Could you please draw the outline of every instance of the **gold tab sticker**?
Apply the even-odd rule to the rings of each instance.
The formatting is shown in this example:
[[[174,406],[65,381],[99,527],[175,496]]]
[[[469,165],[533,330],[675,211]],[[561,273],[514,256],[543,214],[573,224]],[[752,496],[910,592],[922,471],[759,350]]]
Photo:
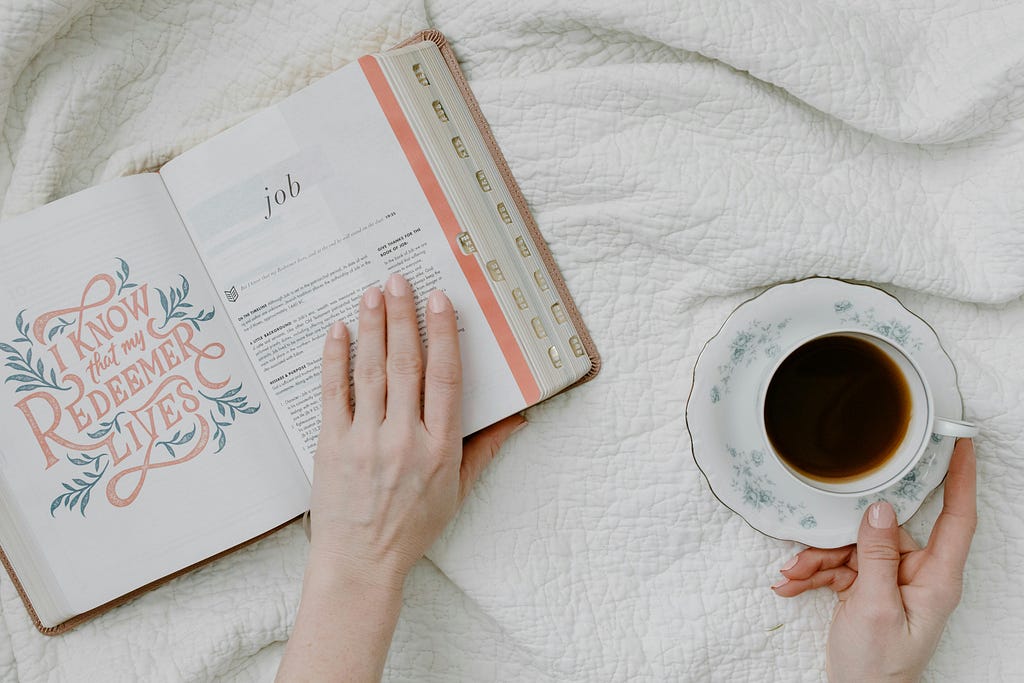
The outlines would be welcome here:
[[[493,281],[504,281],[504,276],[500,266],[496,260],[492,260],[486,263],[488,272]]]
[[[555,346],[551,346],[548,350],[549,359],[551,360],[553,367],[558,368],[562,368],[562,361],[559,352]]]
[[[441,122],[447,123],[449,119],[439,99],[432,102],[432,106],[438,118]]]
[[[455,150],[457,154],[460,158],[468,158],[469,153],[465,146],[460,137],[456,136],[457,137],[453,137],[451,141]]]
[[[421,85],[425,86],[429,86],[430,82],[427,77],[423,69],[421,64],[418,63],[413,65],[412,69],[417,79]]]
[[[574,335],[569,340],[570,345],[573,352],[576,357],[582,357],[584,354],[584,350],[583,346],[579,337]]]
[[[544,291],[548,290],[548,284],[546,279],[540,270],[534,271],[534,278],[537,285],[540,290]]]
[[[483,170],[481,170],[476,172],[476,176],[479,185],[484,192],[490,192],[492,188],[491,187],[487,178]]]
[[[531,321],[536,337],[540,339],[547,337],[547,333],[539,317],[534,317]]]
[[[560,303],[556,303],[551,306],[551,310],[554,317],[557,323],[561,324],[565,323],[567,319],[563,309]]]
[[[457,237],[460,248],[466,255],[476,253],[476,249],[475,244],[471,236],[468,232],[461,232]]]
[[[529,257],[531,253],[526,243],[525,239],[521,236],[518,236],[515,241],[518,249],[520,253],[523,257]]]
[[[504,203],[497,203],[497,209],[500,216],[504,223],[508,224],[512,224],[512,218],[509,212]]]
[[[517,305],[520,310],[526,310],[529,306],[525,296],[520,288],[515,288],[512,293],[514,298]]]

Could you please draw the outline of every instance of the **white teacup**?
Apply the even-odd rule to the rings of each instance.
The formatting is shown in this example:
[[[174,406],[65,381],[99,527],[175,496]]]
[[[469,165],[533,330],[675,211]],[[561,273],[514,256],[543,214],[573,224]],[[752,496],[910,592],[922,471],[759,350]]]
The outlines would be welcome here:
[[[764,441],[784,469],[800,483],[820,491],[843,496],[863,496],[880,491],[900,480],[912,470],[924,453],[933,434],[954,437],[973,437],[979,432],[975,425],[949,418],[936,416],[932,392],[922,371],[912,357],[880,335],[861,329],[837,329],[823,334],[817,334],[800,340],[780,355],[763,382],[758,397],[758,411]],[[813,478],[794,468],[776,451],[768,437],[765,421],[765,403],[769,385],[781,365],[793,352],[812,341],[831,336],[853,337],[869,343],[893,361],[905,380],[910,393],[910,408],[909,421],[903,438],[893,452],[882,464],[857,476],[834,480]]]

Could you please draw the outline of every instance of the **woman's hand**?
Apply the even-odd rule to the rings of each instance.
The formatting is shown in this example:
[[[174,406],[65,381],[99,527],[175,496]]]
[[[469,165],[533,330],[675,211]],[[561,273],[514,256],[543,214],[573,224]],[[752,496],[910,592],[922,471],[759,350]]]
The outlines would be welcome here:
[[[433,291],[427,301],[426,322],[429,346],[425,367],[412,290],[400,275],[392,275],[382,293],[376,286],[364,294],[359,315],[359,339],[354,371],[355,411],[351,410],[349,398],[349,343],[345,325],[335,323],[324,346],[322,427],[316,456],[311,511],[311,561],[329,564],[371,582],[400,586],[409,570],[437,538],[458,509],[472,485],[507,436],[526,420],[517,415],[474,437],[463,447],[461,427],[461,369],[456,316],[449,300],[441,291]]]
[[[452,519],[470,488],[506,438],[526,421],[517,414],[482,431],[463,443],[461,428],[461,366],[455,313],[448,298],[438,290],[429,295],[426,314],[428,353],[424,363],[412,288],[401,276],[391,275],[383,293],[376,286],[366,291],[360,304],[358,349],[353,376],[355,408],[351,407],[349,379],[349,337],[344,323],[333,325],[325,343],[322,376],[322,425],[315,459],[311,511],[311,547],[298,617],[278,678],[379,680],[399,610],[404,578]]]
[[[974,444],[965,438],[956,443],[945,485],[944,505],[925,548],[921,549],[905,530],[897,526],[893,508],[886,501],[870,505],[863,518],[856,545],[835,549],[807,549],[798,554],[782,571],[783,579],[771,587],[780,596],[791,597],[813,588],[829,587],[840,597],[829,633],[826,659],[828,675],[831,681],[918,681],[936,647],[947,620],[960,600],[964,567],[976,525]]]

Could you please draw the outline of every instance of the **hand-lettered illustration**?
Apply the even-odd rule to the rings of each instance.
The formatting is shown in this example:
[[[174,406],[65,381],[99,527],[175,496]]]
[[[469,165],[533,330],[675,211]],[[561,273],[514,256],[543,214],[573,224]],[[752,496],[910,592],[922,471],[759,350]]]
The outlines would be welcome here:
[[[85,286],[77,304],[33,316],[26,308],[15,317],[16,337],[0,344],[6,375],[2,382],[14,391],[14,407],[23,415],[41,450],[40,466],[54,475],[54,499],[47,501],[52,517],[60,510],[78,511],[82,517],[98,497],[119,508],[130,506],[140,495],[147,478],[166,468],[183,464],[207,453],[218,454],[227,446],[227,430],[241,415],[255,414],[261,405],[249,403],[241,384],[228,374],[225,345],[208,337],[202,326],[215,317],[215,307],[199,307],[189,300],[190,288],[187,277],[167,286],[133,282],[128,262],[118,257],[114,274],[98,273]]]

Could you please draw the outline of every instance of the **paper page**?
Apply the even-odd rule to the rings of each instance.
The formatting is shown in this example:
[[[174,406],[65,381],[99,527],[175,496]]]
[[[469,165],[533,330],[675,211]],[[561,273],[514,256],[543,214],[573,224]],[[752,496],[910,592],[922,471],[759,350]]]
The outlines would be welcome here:
[[[5,246],[0,255],[0,347],[6,363],[0,386],[1,463],[5,505],[38,547],[36,563],[49,568],[67,599],[51,613],[39,615],[52,625],[255,536],[295,516],[308,507],[308,481],[289,455],[290,446],[207,278],[159,176],[151,174],[121,179],[57,202],[4,225]],[[29,591],[35,605],[39,587]]]
[[[411,281],[421,303],[432,288],[444,289],[459,313],[464,373],[463,429],[467,434],[523,408],[526,404],[477,300],[466,281],[429,202],[358,64],[352,64],[179,157],[162,170],[164,180],[237,328],[274,399],[297,452],[305,452],[304,465],[309,473],[319,427],[320,359],[324,335],[334,320],[345,320],[354,334],[360,295],[370,285],[383,283],[390,272],[400,272]]]

